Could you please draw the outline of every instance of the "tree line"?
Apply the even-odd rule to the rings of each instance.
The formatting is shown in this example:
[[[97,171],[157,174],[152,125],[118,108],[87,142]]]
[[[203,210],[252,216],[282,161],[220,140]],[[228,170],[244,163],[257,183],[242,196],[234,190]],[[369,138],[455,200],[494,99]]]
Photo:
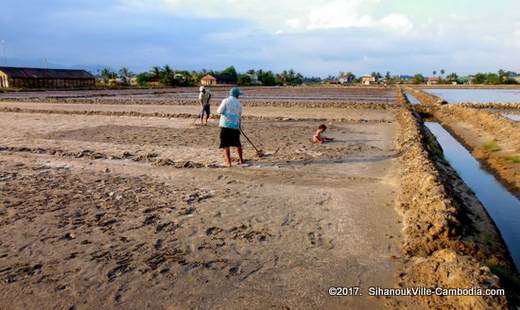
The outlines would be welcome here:
[[[154,66],[148,71],[135,74],[126,68],[123,68],[116,72],[109,68],[104,68],[99,72],[98,77],[107,85],[112,82],[126,85],[130,85],[133,78],[139,86],[145,86],[151,83],[157,83],[166,86],[194,86],[199,85],[201,79],[206,75],[212,75],[222,84],[235,84],[243,86],[258,85],[270,86],[285,85],[300,85],[306,81],[310,81],[300,74],[291,69],[276,73],[269,70],[257,70],[251,69],[244,73],[239,73],[233,65],[221,71],[207,70],[204,69],[199,71],[175,70],[168,65],[162,67]]]
[[[465,77],[460,76],[455,73],[451,73],[445,76],[444,77],[445,70],[441,69],[438,78],[438,83],[441,84],[466,84],[464,83],[479,84],[495,85],[504,84],[519,84],[515,77],[519,76],[517,73],[512,71],[508,71],[501,69],[496,73],[483,73],[479,72],[469,76]],[[422,84],[427,82],[427,78],[420,74],[415,74],[412,81],[416,84]],[[437,76],[437,71],[433,70],[433,76]]]
[[[353,84],[360,83],[362,79],[351,72],[339,72],[338,76],[330,75],[324,79],[317,77],[306,77],[292,70],[285,70],[278,73],[268,70],[259,69],[259,70],[252,69],[240,74],[233,65],[221,71],[209,70],[204,69],[199,71],[175,70],[166,64],[164,67],[154,66],[148,71],[136,74],[124,67],[116,72],[106,67],[97,74],[106,86],[117,80],[118,84],[130,85],[133,78],[139,86],[146,86],[154,83],[166,86],[195,86],[200,84],[201,78],[208,74],[214,76],[220,84],[236,84],[242,86],[260,85],[271,86],[289,85],[294,86],[303,84],[324,83],[322,82],[332,83]],[[444,69],[431,71],[438,84],[462,84],[466,83],[495,85],[500,84],[519,84],[515,77],[519,75],[512,71],[500,70],[496,73],[477,73],[464,78],[454,73],[446,74]],[[389,84],[409,83],[422,84],[427,82],[428,78],[421,74],[416,74],[412,76],[393,75],[389,72],[383,75],[379,72],[373,72],[369,74],[377,80]]]

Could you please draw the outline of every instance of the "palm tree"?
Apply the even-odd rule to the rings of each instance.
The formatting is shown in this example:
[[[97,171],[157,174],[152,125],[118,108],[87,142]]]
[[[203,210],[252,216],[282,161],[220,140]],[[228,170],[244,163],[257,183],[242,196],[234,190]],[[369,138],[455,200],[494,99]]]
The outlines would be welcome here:
[[[173,74],[173,71],[169,65],[165,65],[162,70],[163,74],[167,76],[169,76]]]
[[[124,67],[120,69],[119,74],[120,78],[122,79],[124,84],[130,84],[130,79],[132,75],[128,68]]]
[[[435,69],[433,72],[432,72],[435,77],[437,73],[437,72]]]
[[[440,71],[442,77],[444,75],[445,71],[446,70],[442,69]]]
[[[104,84],[108,84],[108,82],[116,77],[116,73],[114,72],[109,68],[105,68],[103,69],[102,69],[100,74],[103,79]]]
[[[161,74],[161,68],[157,66],[153,66],[155,67],[152,67],[151,72],[152,76],[158,78],[160,78]]]
[[[161,73],[161,83],[167,85],[173,86],[173,85],[175,81],[175,74],[174,72],[169,65],[166,65],[162,68]]]

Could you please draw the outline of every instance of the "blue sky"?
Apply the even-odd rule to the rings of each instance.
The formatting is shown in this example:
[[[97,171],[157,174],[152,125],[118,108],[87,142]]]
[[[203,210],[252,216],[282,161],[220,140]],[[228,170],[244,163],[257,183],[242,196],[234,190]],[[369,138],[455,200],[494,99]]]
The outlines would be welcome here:
[[[44,65],[44,58],[52,65],[97,67],[107,66],[117,69],[125,65],[134,71],[143,71],[155,65],[169,64],[177,69],[222,69],[232,64],[242,71],[252,68],[263,68],[277,71],[292,68],[307,75],[324,76],[342,71],[350,71],[361,74],[377,71],[405,74],[419,72],[430,75],[433,69],[464,74],[479,71],[495,71],[502,68],[520,72],[520,0],[459,0],[455,1],[377,0],[213,0],[198,1],[176,0],[3,0],[0,15],[0,36],[9,65]]]

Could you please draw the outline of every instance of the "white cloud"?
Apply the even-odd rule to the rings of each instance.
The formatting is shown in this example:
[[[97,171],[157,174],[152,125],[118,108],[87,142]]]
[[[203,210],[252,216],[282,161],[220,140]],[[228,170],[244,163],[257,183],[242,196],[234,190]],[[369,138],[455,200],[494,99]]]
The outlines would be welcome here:
[[[321,6],[311,9],[308,15],[308,20],[309,22],[307,28],[312,30],[317,29],[345,28],[354,27],[371,27],[374,23],[373,18],[368,15],[361,15],[360,13],[363,2],[362,0],[352,0],[348,1],[336,0]]]
[[[211,18],[238,18],[248,20],[271,32],[284,31],[300,32],[312,30],[346,28],[380,28],[392,31],[407,32],[413,28],[413,24],[408,17],[402,14],[392,13],[382,17],[375,17],[373,12],[385,2],[381,0],[286,0],[282,1],[276,0],[208,0],[195,2],[187,0],[120,0],[127,6],[142,9],[155,9],[160,10],[169,9],[175,14]]]
[[[406,33],[410,32],[413,28],[413,24],[412,23],[408,17],[404,15],[396,13],[392,13],[384,17],[380,22],[381,25],[391,30]]]

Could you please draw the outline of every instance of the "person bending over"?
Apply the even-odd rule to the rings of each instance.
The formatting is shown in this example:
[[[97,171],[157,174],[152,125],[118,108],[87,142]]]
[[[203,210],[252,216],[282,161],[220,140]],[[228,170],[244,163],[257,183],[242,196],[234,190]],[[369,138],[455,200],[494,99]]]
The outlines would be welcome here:
[[[211,92],[203,86],[201,86],[199,90],[200,91],[198,100],[201,106],[201,111],[199,115],[201,121],[201,125],[204,125],[203,119],[204,121],[204,115],[205,117],[205,124],[206,126],[210,115],[210,106]]]

